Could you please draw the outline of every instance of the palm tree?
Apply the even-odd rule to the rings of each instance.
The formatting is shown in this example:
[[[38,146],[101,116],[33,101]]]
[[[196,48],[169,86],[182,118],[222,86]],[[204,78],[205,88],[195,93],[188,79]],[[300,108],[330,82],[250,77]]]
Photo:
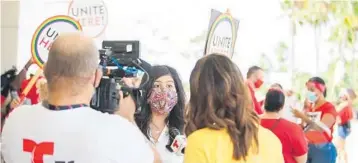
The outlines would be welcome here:
[[[337,61],[344,61],[345,67],[350,64],[350,67],[347,72],[349,73],[349,69],[354,75],[351,74],[349,78],[342,79],[344,83],[348,83],[358,89],[357,83],[356,67],[357,69],[358,63],[353,56],[353,61],[346,61],[344,53],[350,48],[354,56],[356,52],[355,44],[358,42],[356,37],[358,29],[358,1],[324,1],[304,0],[300,1],[284,0],[281,4],[283,10],[286,11],[292,22],[293,28],[292,34],[295,35],[294,30],[301,25],[308,24],[314,28],[316,35],[315,34],[316,57],[316,72],[318,72],[319,62],[319,52],[320,28],[328,22],[333,24],[332,32],[329,41],[336,43],[338,48],[339,58],[334,59],[329,65],[329,70],[323,74],[329,79],[332,77],[337,66]],[[334,88],[335,88],[334,80],[328,80],[328,84]],[[294,44],[293,40],[291,44]],[[335,95],[331,95],[332,98]],[[292,45],[293,49],[294,45]]]

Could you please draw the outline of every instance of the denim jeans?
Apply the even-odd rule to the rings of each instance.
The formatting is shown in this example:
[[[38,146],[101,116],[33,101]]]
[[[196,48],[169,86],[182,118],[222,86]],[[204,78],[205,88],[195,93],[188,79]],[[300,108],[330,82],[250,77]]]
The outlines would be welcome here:
[[[336,163],[337,151],[335,146],[330,142],[331,143],[314,144],[310,144],[308,145],[309,149],[308,154],[308,158],[307,163]]]
[[[344,124],[346,125],[338,125],[338,134],[340,138],[345,139],[346,139],[348,135],[350,135],[351,130],[349,129],[351,129],[349,124]]]

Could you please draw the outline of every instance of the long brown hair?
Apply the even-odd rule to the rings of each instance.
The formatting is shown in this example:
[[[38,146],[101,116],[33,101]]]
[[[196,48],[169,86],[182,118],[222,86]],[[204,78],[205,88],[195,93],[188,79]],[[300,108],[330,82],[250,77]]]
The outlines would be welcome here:
[[[190,76],[190,99],[188,109],[187,125],[185,129],[186,135],[189,135],[197,130],[204,128],[208,128],[216,130],[227,128],[229,134],[234,145],[233,157],[238,160],[242,159],[246,160],[249,150],[253,145],[253,141],[258,146],[258,134],[259,118],[252,108],[252,102],[249,95],[247,86],[244,82],[242,74],[237,66],[226,56],[215,54],[211,54],[198,60]],[[258,152],[258,148],[254,149]]]

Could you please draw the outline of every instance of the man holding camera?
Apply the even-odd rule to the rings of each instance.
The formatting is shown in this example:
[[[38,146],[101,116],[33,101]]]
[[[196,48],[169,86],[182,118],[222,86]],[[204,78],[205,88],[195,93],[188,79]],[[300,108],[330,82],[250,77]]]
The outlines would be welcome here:
[[[29,106],[24,105],[17,108],[10,114],[4,126],[2,134],[2,153],[6,163],[32,162],[35,163],[73,163],[151,163],[159,161],[159,157],[146,141],[145,138],[135,124],[120,116],[105,114],[88,107],[95,89],[99,84],[102,74],[101,70],[98,66],[98,51],[92,39],[84,36],[78,33],[71,34],[63,34],[55,40],[49,52],[48,60],[44,69],[44,74],[47,80],[48,86],[48,101],[41,104]],[[135,110],[135,104],[131,96],[124,98],[122,92],[120,92],[119,110]]]

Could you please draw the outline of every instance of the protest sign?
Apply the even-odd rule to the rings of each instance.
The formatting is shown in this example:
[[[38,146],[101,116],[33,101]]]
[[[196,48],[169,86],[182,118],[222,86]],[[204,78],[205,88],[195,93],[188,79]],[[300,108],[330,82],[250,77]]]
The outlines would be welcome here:
[[[81,25],[74,19],[68,16],[64,15],[58,15],[49,18],[42,22],[38,27],[33,35],[31,43],[31,51],[33,62],[38,65],[39,68],[21,93],[20,96],[20,103],[22,103],[27,95],[38,79],[42,73],[42,69],[44,64],[47,60],[49,51],[54,41],[61,33],[66,32],[70,32],[81,31],[82,29]]]
[[[72,0],[69,5],[68,11],[68,15],[74,18],[80,23],[83,28],[84,33],[94,38],[96,38],[102,35],[106,28],[108,23],[108,15],[107,8],[105,4],[102,0]]]
[[[39,25],[34,34],[32,38],[31,46],[31,50],[33,61],[42,69],[44,64],[47,60],[49,51],[54,40],[58,37],[60,33],[67,32],[73,32],[77,31],[82,30],[82,28],[80,24],[74,19],[68,16],[62,15],[56,15],[58,16],[54,16],[47,19]]]
[[[205,47],[205,51],[204,55],[206,55],[216,53],[225,55],[229,57],[230,58],[232,58],[234,51],[237,34],[239,23],[239,21],[233,18],[229,12],[223,13],[220,12],[213,9],[212,8],[211,14],[211,18],[210,18],[208,34]]]

